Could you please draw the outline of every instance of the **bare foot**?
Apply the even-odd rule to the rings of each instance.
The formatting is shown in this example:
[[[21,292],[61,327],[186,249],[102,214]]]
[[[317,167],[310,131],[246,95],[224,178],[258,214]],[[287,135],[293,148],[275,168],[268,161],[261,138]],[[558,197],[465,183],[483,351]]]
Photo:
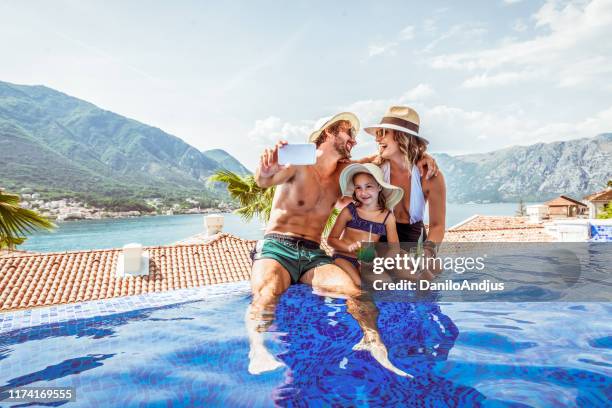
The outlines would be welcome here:
[[[256,375],[265,372],[274,370],[284,366],[284,364],[278,360],[269,352],[264,343],[264,333],[272,322],[270,318],[264,314],[251,314],[251,305],[246,309],[245,317],[245,321],[247,332],[249,339],[249,362],[248,369],[249,373]]]
[[[263,373],[263,372],[272,371],[285,366],[285,364],[278,360],[264,347],[253,347],[249,353],[249,362],[248,369],[249,373],[255,375]]]
[[[388,357],[388,352],[385,346],[380,339],[374,340],[366,340],[365,335],[361,341],[354,346],[352,350],[359,351],[368,351],[376,361],[377,361],[385,368],[400,376],[401,376],[413,379],[415,377],[405,372],[394,366],[391,362]]]

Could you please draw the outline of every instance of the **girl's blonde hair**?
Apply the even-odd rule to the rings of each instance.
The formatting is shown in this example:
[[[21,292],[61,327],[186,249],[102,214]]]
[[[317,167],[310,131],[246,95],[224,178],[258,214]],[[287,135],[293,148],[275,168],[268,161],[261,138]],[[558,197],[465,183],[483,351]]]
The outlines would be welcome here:
[[[387,208],[386,198],[381,188],[378,193],[378,198],[377,203],[381,212],[384,212]],[[379,187],[381,187],[376,180],[370,173],[365,172],[361,172],[353,175],[352,181],[354,186],[354,181],[355,177],[361,174],[365,174],[371,177]],[[353,191],[353,195],[352,196],[353,200],[356,204],[356,206],[360,206],[361,204],[356,195],[355,191]]]

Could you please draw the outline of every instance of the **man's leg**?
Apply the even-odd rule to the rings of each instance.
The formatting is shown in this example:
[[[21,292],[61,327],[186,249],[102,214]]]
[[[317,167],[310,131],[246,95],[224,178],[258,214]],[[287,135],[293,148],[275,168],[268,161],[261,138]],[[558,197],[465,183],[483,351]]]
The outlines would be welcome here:
[[[314,292],[323,293],[332,297],[346,297],[347,310],[357,321],[364,334],[363,339],[352,349],[369,351],[374,358],[384,367],[400,376],[413,377],[391,364],[387,350],[378,331],[377,325],[378,311],[372,299],[359,288],[348,273],[335,264],[328,264],[311,269],[303,275],[300,281],[312,285]]]
[[[261,259],[254,262],[251,273],[251,284],[253,296],[252,303],[246,310],[245,321],[250,345],[248,370],[252,374],[258,374],[266,371],[270,371],[283,366],[264,346],[264,333],[273,322],[276,306],[281,294],[285,292],[291,283],[291,279],[287,270],[278,262],[272,259]]]

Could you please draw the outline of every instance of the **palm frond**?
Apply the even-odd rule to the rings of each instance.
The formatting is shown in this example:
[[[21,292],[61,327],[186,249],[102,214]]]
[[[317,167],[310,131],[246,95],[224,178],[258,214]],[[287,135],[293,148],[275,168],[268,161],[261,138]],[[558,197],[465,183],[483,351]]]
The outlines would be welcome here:
[[[334,207],[325,225],[325,227],[323,233],[323,234],[327,238],[333,227],[340,212],[340,210]]]
[[[37,229],[45,229],[49,230],[57,227],[52,222],[35,211],[20,207],[19,203],[20,199],[18,195],[5,192],[0,189],[0,248],[5,247],[12,249],[21,244],[26,240],[25,235]]]
[[[274,192],[274,188],[262,188],[257,185],[252,175],[242,176],[227,170],[219,170],[209,178],[209,182],[220,182],[226,184],[226,188],[231,198],[238,202],[241,207],[234,212],[238,214],[244,219],[248,221],[256,217],[267,223],[270,216]]]

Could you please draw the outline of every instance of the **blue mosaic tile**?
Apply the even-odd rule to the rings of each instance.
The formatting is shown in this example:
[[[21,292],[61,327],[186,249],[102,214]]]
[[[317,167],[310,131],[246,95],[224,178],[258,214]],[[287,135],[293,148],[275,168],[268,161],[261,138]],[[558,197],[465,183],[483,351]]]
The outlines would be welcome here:
[[[235,292],[237,287],[247,290],[250,284],[246,281],[237,284],[231,283],[161,292],[126,297],[84,302],[76,304],[54,306],[0,313],[0,334],[19,329],[64,322],[72,320],[100,317],[135,310],[201,300],[209,298],[227,295],[228,291]]]

